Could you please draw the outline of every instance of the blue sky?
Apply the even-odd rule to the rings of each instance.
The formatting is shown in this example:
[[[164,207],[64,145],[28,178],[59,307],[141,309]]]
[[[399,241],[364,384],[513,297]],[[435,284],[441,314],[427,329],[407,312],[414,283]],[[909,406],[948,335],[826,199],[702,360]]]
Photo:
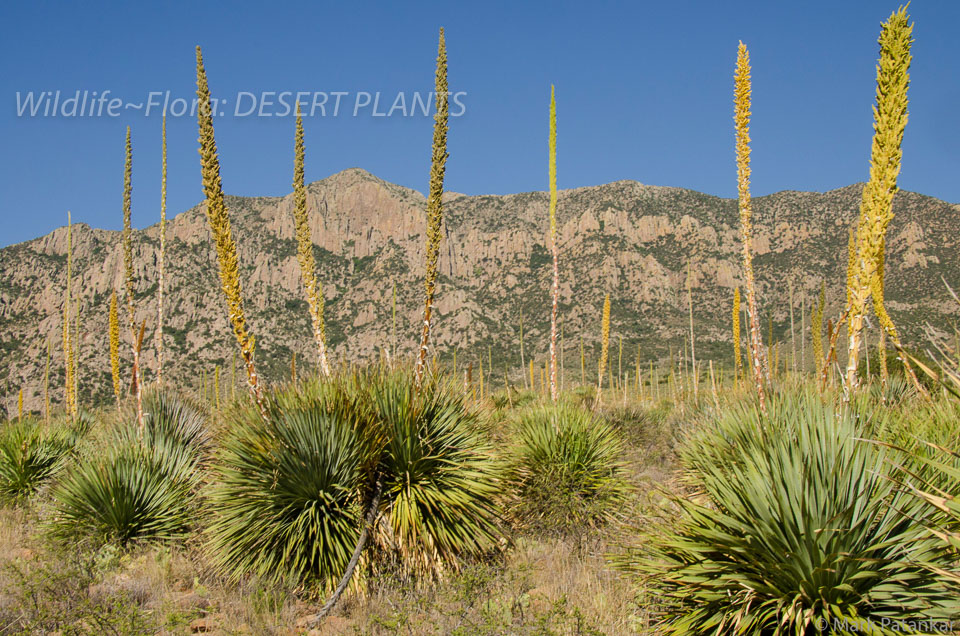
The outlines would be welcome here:
[[[269,91],[346,92],[339,115],[306,120],[307,179],[313,181],[350,167],[360,167],[390,181],[424,191],[428,177],[432,119],[421,116],[374,117],[368,105],[351,117],[359,92],[380,93],[384,112],[398,95],[432,91],[438,27],[446,27],[451,91],[463,91],[464,115],[451,119],[446,189],[472,194],[523,192],[547,187],[547,118],[550,84],[556,84],[558,107],[558,178],[561,189],[625,179],[690,188],[722,196],[735,196],[732,114],[732,72],[739,38],[750,47],[753,66],[753,191],[756,196],[782,190],[827,190],[867,179],[878,28],[897,2],[721,2],[717,1],[578,3],[163,2],[150,3],[4,2],[0,7],[0,213],[3,219],[0,246],[39,236],[64,223],[69,208],[75,220],[106,228],[120,228],[124,132],[131,125],[134,145],[133,222],[141,228],[159,218],[160,112],[122,108],[118,117],[18,117],[17,92],[61,90],[62,100],[78,91],[109,91],[125,103],[143,103],[152,91],[194,98],[194,46],[202,44],[212,92],[230,101],[215,123],[226,191],[242,195],[284,195],[291,190],[293,117],[234,116],[236,94]],[[954,40],[960,14],[959,2],[914,0],[910,8],[916,38],[901,187],[960,203],[960,52]],[[202,199],[195,118],[185,116],[169,120],[169,213],[181,212]]]

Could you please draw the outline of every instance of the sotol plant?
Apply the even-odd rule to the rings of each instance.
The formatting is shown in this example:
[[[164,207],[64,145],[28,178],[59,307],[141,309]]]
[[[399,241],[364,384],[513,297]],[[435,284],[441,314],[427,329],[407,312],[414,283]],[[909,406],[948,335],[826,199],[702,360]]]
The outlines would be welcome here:
[[[111,296],[109,312],[109,344],[111,371],[114,392],[118,410],[120,409],[121,401],[121,387],[119,353],[119,327],[117,297],[115,290]]]
[[[212,499],[218,504],[210,532],[210,549],[220,567],[236,576],[252,573],[271,579],[286,579],[328,590],[340,581],[318,616],[328,613],[348,585],[369,540],[375,544],[371,565],[386,557],[397,558],[411,573],[434,576],[457,566],[460,556],[481,554],[498,539],[495,497],[498,490],[496,465],[485,442],[477,435],[477,419],[465,410],[461,390],[440,386],[429,376],[417,390],[410,373],[372,369],[303,383],[272,392],[265,420],[248,407],[239,412],[222,450]]]
[[[63,307],[62,328],[62,336],[64,363],[64,398],[67,411],[72,415],[77,412],[75,385],[73,379],[75,367],[73,340],[70,330],[71,311],[72,271],[72,221],[71,214],[68,210],[67,241],[67,260],[65,294]]]
[[[956,617],[960,611],[960,588],[943,573],[956,558],[925,526],[939,513],[918,501],[900,482],[905,474],[881,446],[862,439],[871,434],[862,415],[822,401],[814,392],[780,396],[770,402],[768,415],[742,404],[697,430],[686,442],[680,455],[692,487],[701,495],[696,499],[674,498],[680,514],[676,522],[651,532],[638,560],[625,560],[624,566],[643,575],[658,599],[665,633],[812,634],[842,623],[849,627],[836,633],[868,633],[886,636],[902,632],[905,616],[918,621]]]
[[[304,179],[304,143],[302,118],[298,102],[296,110],[295,152],[293,187],[294,191],[294,199],[293,214],[296,228],[297,256],[311,317],[315,342],[317,347],[320,367],[323,374],[329,377],[330,369],[327,358],[324,316],[324,301],[322,285],[317,278],[307,206],[307,197]]]
[[[888,226],[893,217],[893,204],[902,157],[901,145],[907,120],[907,93],[911,60],[912,27],[905,7],[900,7],[883,25],[879,39],[880,57],[877,67],[876,104],[874,108],[874,133],[871,152],[870,179],[864,187],[856,238],[856,256],[850,264],[849,287],[848,361],[846,371],[846,386],[855,390],[859,381],[857,371],[867,301],[872,298],[874,311],[881,328],[899,349],[900,343],[898,333],[883,304],[885,239]],[[904,358],[904,368],[912,376],[908,363]]]
[[[751,99],[751,87],[749,54],[745,45],[740,41],[736,66],[734,99],[735,107],[736,152],[737,160],[739,212],[743,262],[743,272],[749,324],[749,348],[761,411],[765,409],[764,381],[766,364],[761,335],[752,261],[752,208],[749,184],[751,171],[750,164],[749,130]]]
[[[434,128],[430,179],[427,203],[426,254],[424,289],[425,287],[425,302],[422,329],[415,370],[415,381],[417,388],[421,385],[425,374],[432,315],[433,302],[435,294],[440,244],[442,236],[443,205],[442,201],[445,166],[448,155],[446,148],[448,125],[448,99],[447,60],[445,47],[444,30],[440,29],[435,81],[436,89],[436,112],[434,116]]]
[[[518,419],[515,445],[510,455],[507,477],[511,490],[509,509],[510,517],[521,526],[546,534],[568,534],[590,526],[600,525],[611,518],[622,501],[626,491],[621,460],[622,440],[612,427],[582,408],[563,403],[546,407],[536,407],[521,413]]]
[[[0,503],[20,501],[29,496],[43,483],[59,471],[76,441],[78,428],[63,425],[59,428],[51,428],[29,418],[25,420],[21,418],[19,422],[6,424],[0,431]]]
[[[822,283],[817,302],[812,303],[811,330],[811,338],[815,368],[815,372],[818,376],[824,368],[825,364],[825,360],[823,346],[823,319],[825,304],[825,283]]]
[[[610,301],[609,294],[607,294],[604,301],[601,324],[601,352],[598,364],[598,378],[596,395],[594,405],[594,410],[601,404],[602,383],[603,377],[606,370],[608,358],[609,334],[610,308]]]
[[[556,157],[556,104],[554,87],[551,85],[551,94],[549,122],[548,152],[549,156],[548,165],[550,195],[549,206],[549,226],[550,243],[553,266],[551,318],[550,363],[550,395],[552,400],[556,400],[558,396],[557,369],[557,323],[559,292],[559,253],[556,216],[557,202]]]
[[[137,423],[142,427],[143,419],[142,396],[142,380],[140,364],[140,350],[143,328],[141,328],[139,338],[136,323],[136,303],[132,245],[131,202],[132,152],[130,127],[127,127],[125,149],[125,159],[123,197],[123,220],[122,243],[126,303],[128,312],[128,326],[130,333],[133,356],[132,363],[132,379],[131,390],[135,398]]]
[[[164,311],[163,307],[165,280],[166,217],[167,173],[167,149],[166,126],[166,114],[162,119],[162,163],[161,186],[161,218],[159,228],[158,288],[157,293],[157,324],[155,338],[155,343],[157,362],[157,385],[162,387],[164,354],[163,343],[163,323]]]
[[[735,370],[735,380],[742,375],[741,337],[740,328],[740,315],[741,303],[739,287],[736,287],[734,295],[732,313],[732,323]]]
[[[223,192],[212,117],[212,109],[209,90],[200,47],[196,48],[197,74],[198,121],[203,188],[206,198],[206,212],[217,255],[221,285],[227,305],[229,318],[246,368],[249,389],[262,414],[266,413],[259,379],[254,360],[255,340],[247,329],[239,270],[237,248],[232,236],[230,219]]]
[[[133,541],[166,541],[186,536],[196,515],[193,496],[200,483],[200,463],[206,440],[205,424],[202,416],[196,408],[173,396],[150,393],[144,396],[145,415],[143,425],[136,423],[136,413],[126,415],[121,430],[102,447],[90,447],[69,470],[53,492],[55,514],[51,527],[52,534],[64,541],[84,536],[125,545]]]

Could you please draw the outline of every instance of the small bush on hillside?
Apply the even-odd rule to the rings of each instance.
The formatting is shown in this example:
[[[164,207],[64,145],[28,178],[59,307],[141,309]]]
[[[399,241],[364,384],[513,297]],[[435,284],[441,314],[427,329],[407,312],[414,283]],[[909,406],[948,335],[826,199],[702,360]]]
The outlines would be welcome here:
[[[30,496],[40,485],[51,477],[61,468],[80,437],[88,428],[88,416],[84,415],[69,423],[56,423],[47,428],[38,420],[28,419],[15,423],[11,422],[0,428],[0,501],[15,502]]]
[[[374,498],[375,485],[379,482],[381,493],[376,512],[378,520],[372,540],[376,548],[374,560],[394,554],[406,568],[428,575],[458,564],[458,558],[487,550],[499,537],[494,499],[498,492],[496,466],[489,448],[479,439],[475,418],[466,410],[461,399],[430,380],[417,395],[410,373],[387,373],[374,369],[285,388],[270,394],[268,417],[264,420],[252,406],[236,414],[216,468],[209,547],[217,565],[236,576],[251,573],[274,580],[284,579],[330,586],[342,576],[358,540],[364,515]]]
[[[511,515],[520,526],[542,534],[564,535],[602,524],[612,517],[625,495],[621,457],[623,447],[620,435],[610,426],[587,411],[571,405],[557,405],[531,409],[521,414],[516,424],[516,438],[507,475],[513,491]]]
[[[172,396],[155,396],[144,402],[152,407],[146,410],[143,431],[134,421],[127,419],[117,434],[102,445],[89,447],[63,477],[53,492],[55,512],[51,524],[52,533],[63,540],[82,535],[123,545],[133,541],[164,541],[183,537],[193,524],[195,513],[193,504],[194,494],[199,484],[200,440],[195,428],[202,428],[202,418],[196,410]]]
[[[960,617],[960,589],[941,573],[953,560],[946,547],[924,527],[937,513],[900,485],[904,476],[884,446],[861,439],[875,426],[813,394],[779,396],[768,405],[769,417],[762,417],[752,405],[735,405],[688,438],[681,454],[690,484],[697,491],[697,499],[674,498],[680,514],[675,522],[649,533],[638,558],[622,560],[621,565],[644,576],[661,605],[664,630],[669,633],[686,634],[730,629],[740,634],[815,633],[816,625],[859,625],[861,633],[892,634],[905,616],[916,620]]]

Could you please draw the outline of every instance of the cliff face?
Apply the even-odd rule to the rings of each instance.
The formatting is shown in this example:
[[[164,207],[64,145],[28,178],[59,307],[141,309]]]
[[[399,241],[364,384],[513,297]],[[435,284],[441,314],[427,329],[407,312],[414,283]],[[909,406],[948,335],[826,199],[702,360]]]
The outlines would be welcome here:
[[[579,374],[579,337],[584,338],[589,359],[595,348],[604,293],[611,293],[613,339],[623,338],[623,367],[632,369],[639,351],[644,365],[678,347],[687,328],[685,283],[688,264],[692,273],[698,359],[729,359],[729,307],[740,274],[736,202],[687,190],[621,182],[560,192],[558,213],[561,241],[561,304],[567,372]],[[368,359],[392,344],[391,303],[396,286],[397,346],[402,354],[414,351],[421,316],[424,196],[353,168],[308,186],[308,201],[316,255],[327,304],[328,337],[334,362]],[[445,226],[434,345],[444,359],[457,347],[461,361],[492,355],[498,378],[508,364],[519,374],[518,329],[522,310],[526,354],[542,364],[548,347],[550,258],[547,246],[547,194],[540,192],[500,196],[446,195]],[[847,232],[858,213],[861,186],[856,185],[825,193],[783,192],[755,199],[755,264],[766,339],[766,316],[773,314],[775,337],[789,349],[789,288],[793,288],[796,330],[799,343],[801,296],[809,307],[824,280],[828,290],[828,316],[838,313],[845,280]],[[295,253],[291,195],[281,198],[228,198],[242,269],[244,295],[262,374],[276,382],[286,378],[294,351],[301,367],[316,363]],[[46,236],[0,250],[0,405],[15,412],[17,391],[23,386],[26,409],[42,408],[46,338],[52,343],[51,392],[54,404],[62,399],[61,321],[66,259],[66,227]],[[166,377],[175,384],[195,386],[218,365],[228,385],[235,347],[219,289],[216,263],[202,205],[168,220],[166,316]],[[900,192],[888,237],[887,290],[889,309],[907,341],[919,341],[924,322],[946,329],[957,310],[939,278],[957,287],[958,206],[913,193]],[[74,286],[80,302],[80,397],[87,404],[112,397],[107,345],[107,309],[112,289],[122,289],[122,260],[118,233],[74,225]],[[147,319],[144,360],[148,382],[153,374],[158,225],[134,233],[138,320]],[[121,353],[128,373],[131,337],[123,330]]]

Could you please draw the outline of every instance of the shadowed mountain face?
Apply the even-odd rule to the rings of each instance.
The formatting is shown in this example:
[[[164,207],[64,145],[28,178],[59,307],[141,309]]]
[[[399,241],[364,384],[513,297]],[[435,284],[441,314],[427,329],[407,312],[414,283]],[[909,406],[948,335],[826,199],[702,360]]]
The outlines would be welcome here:
[[[560,192],[558,215],[561,239],[561,296],[566,374],[580,380],[580,337],[585,343],[588,375],[595,377],[603,297],[611,294],[611,361],[617,374],[622,337],[622,369],[633,370],[639,354],[643,367],[681,347],[688,328],[686,283],[688,265],[691,271],[697,359],[730,360],[730,311],[734,287],[740,283],[737,203],[688,190],[621,182]],[[417,192],[382,181],[359,169],[350,169],[308,186],[308,201],[316,256],[327,304],[328,337],[334,362],[367,360],[395,344],[401,356],[414,352],[421,317],[425,199]],[[537,192],[503,196],[447,195],[434,342],[436,355],[448,360],[457,348],[460,361],[485,364],[492,354],[495,386],[501,384],[506,365],[519,376],[519,328],[522,314],[525,355],[541,367],[548,351],[550,262],[547,240],[547,193]],[[808,345],[810,303],[826,281],[829,317],[838,315],[844,294],[848,231],[858,215],[861,185],[823,193],[783,192],[755,199],[755,264],[765,340],[771,315],[782,357],[791,351],[789,299],[793,293],[796,343],[800,345],[801,299],[805,300]],[[262,375],[271,381],[287,380],[294,351],[301,369],[315,365],[315,353],[295,253],[291,195],[281,198],[227,197],[241,262],[244,297]],[[63,397],[62,310],[66,257],[66,227],[46,236],[0,250],[0,405],[15,413],[17,392],[23,386],[25,409],[38,411],[43,405],[46,338],[53,344],[50,371],[51,399],[57,405]],[[235,345],[227,320],[203,206],[197,206],[168,221],[165,328],[166,376],[175,385],[198,386],[220,366],[222,387],[230,386]],[[918,194],[900,192],[888,236],[886,292],[890,312],[907,342],[920,343],[925,321],[941,329],[951,329],[956,309],[940,278],[957,287],[958,206]],[[111,398],[107,316],[111,291],[123,289],[120,234],[77,224],[73,230],[75,284],[80,306],[80,394],[85,404]],[[139,319],[148,321],[143,355],[147,382],[154,376],[158,225],[133,233]],[[125,373],[129,375],[130,335],[122,329],[121,350]],[[396,342],[391,319],[394,288],[396,292]]]

